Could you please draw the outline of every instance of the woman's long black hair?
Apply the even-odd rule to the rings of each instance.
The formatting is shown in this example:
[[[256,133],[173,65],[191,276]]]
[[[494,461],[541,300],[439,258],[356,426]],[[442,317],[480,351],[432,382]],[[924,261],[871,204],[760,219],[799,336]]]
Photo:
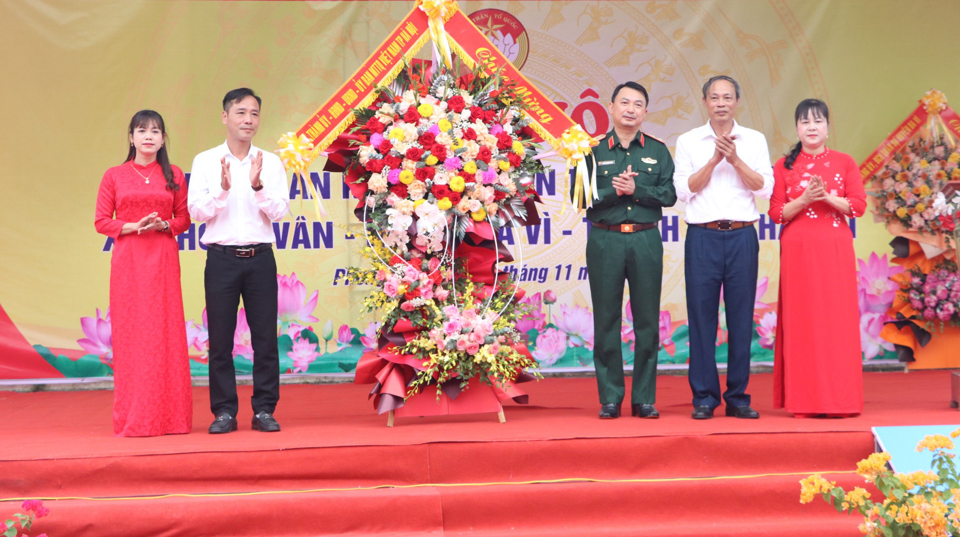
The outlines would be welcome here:
[[[160,165],[165,179],[167,183],[167,188],[174,191],[179,190],[179,185],[176,184],[168,155],[167,148],[168,143],[165,130],[165,125],[162,117],[156,111],[150,110],[141,110],[134,115],[130,122],[128,133],[132,136],[135,129],[142,127],[147,128],[155,124],[161,131],[163,139],[163,144],[157,152],[156,159]],[[136,148],[131,144],[125,163],[133,160],[136,156]]]
[[[801,119],[810,115],[814,118],[823,117],[829,124],[829,111],[827,106],[823,101],[816,99],[805,99],[798,104],[795,113],[795,125]],[[785,156],[784,166],[787,170],[791,169],[796,159],[799,155],[802,149],[802,142],[798,141],[791,149],[791,151]]]

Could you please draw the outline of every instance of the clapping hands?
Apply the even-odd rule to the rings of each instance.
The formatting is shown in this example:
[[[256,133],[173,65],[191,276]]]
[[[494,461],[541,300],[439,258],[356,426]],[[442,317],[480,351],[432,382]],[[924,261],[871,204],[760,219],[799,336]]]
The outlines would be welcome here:
[[[618,196],[627,195],[633,195],[636,185],[634,179],[639,173],[632,171],[632,165],[628,165],[628,169],[612,179],[612,184]]]
[[[153,212],[136,223],[136,230],[138,235],[146,232],[162,230],[165,226],[162,219],[159,217],[157,212]]]
[[[826,200],[828,195],[826,191],[824,183],[822,179],[819,175],[812,175],[809,180],[809,183],[800,198],[800,199],[805,207],[817,201],[821,201]]]

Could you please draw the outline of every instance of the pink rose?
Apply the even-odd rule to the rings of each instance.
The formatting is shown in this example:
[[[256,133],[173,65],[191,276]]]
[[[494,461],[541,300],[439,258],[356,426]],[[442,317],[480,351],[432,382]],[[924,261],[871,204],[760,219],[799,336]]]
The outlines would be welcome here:
[[[457,340],[457,344],[456,346],[458,351],[465,351],[466,349],[470,344],[466,336],[462,336]]]
[[[475,355],[479,350],[479,345],[475,343],[472,343],[465,348],[466,352],[471,355]]]
[[[442,302],[446,300],[449,294],[447,290],[442,288],[438,288],[434,293],[435,298],[440,301]]]
[[[415,304],[414,306],[410,301],[404,301],[400,306],[403,311],[410,312],[414,311],[416,308]]]
[[[454,320],[453,321],[449,321],[443,325],[443,329],[444,333],[448,335],[459,334],[462,328],[462,324],[458,321]]]
[[[385,293],[392,298],[398,296],[398,282],[396,282],[395,278],[391,278],[386,281],[383,288]]]

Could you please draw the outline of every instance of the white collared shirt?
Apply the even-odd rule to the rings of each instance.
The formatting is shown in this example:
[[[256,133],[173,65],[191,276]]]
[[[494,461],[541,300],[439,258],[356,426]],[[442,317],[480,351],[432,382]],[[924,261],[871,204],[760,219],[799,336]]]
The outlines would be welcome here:
[[[772,193],[774,179],[767,142],[762,133],[739,125],[735,121],[731,134],[736,136],[735,143],[738,157],[751,169],[763,176],[763,187],[753,192],[745,185],[733,166],[724,159],[714,169],[709,181],[703,189],[695,193],[689,189],[689,177],[705,166],[714,154],[716,134],[709,123],[681,135],[676,143],[675,170],[673,179],[678,199],[686,203],[685,222],[695,224],[724,220],[749,222],[760,219],[754,197],[769,199]]]
[[[289,196],[285,170],[280,158],[276,155],[252,146],[244,159],[240,160],[233,156],[225,143],[199,154],[194,159],[191,171],[188,193],[188,211],[193,221],[206,222],[206,228],[200,240],[205,244],[238,245],[274,243],[275,236],[271,222],[280,220],[287,214],[289,207]],[[262,153],[263,157],[260,179],[264,187],[259,191],[254,191],[250,184],[249,176],[252,157],[258,152]],[[230,164],[231,188],[225,192],[221,187],[221,166],[220,159],[225,156]]]

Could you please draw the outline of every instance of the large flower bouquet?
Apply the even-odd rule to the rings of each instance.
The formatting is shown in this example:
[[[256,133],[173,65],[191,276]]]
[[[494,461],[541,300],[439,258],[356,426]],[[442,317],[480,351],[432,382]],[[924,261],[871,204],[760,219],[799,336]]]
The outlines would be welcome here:
[[[361,202],[355,212],[365,224],[368,245],[363,251],[371,266],[352,270],[350,280],[374,286],[363,305],[382,316],[380,348],[358,363],[358,380],[373,361],[378,383],[384,385],[380,367],[395,368],[410,396],[426,385],[436,383],[438,391],[452,380],[464,388],[472,377],[502,387],[535,365],[515,326],[522,311],[517,307],[524,293],[498,267],[499,262],[513,259],[496,237],[499,227],[537,222],[533,176],[543,168],[534,156],[534,135],[513,86],[498,76],[485,76],[480,69],[465,74],[407,66],[390,86],[382,88],[376,101],[367,108],[355,110],[354,146],[345,179]]]
[[[929,331],[935,321],[939,321],[941,328],[945,322],[960,327],[960,278],[957,273],[957,266],[955,262],[948,260],[942,260],[936,268],[928,273],[924,273],[920,267],[914,267],[900,279],[900,287],[901,299],[909,303],[913,310],[911,318],[924,320],[928,322],[927,330]]]
[[[908,474],[893,473],[886,467],[891,455],[887,453],[875,453],[857,464],[857,473],[883,493],[883,501],[872,501],[870,492],[860,487],[847,491],[817,474],[801,480],[801,503],[810,503],[818,494],[840,512],[857,513],[865,518],[858,528],[865,535],[873,537],[948,537],[960,533],[960,515],[956,510],[956,495],[960,486],[953,453],[947,451],[954,448],[953,440],[943,435],[929,435],[917,444],[916,451],[930,450],[933,454],[932,471],[918,471]],[[955,439],[960,433],[959,429],[950,434]]]
[[[944,140],[931,140],[917,139],[910,142],[887,163],[874,177],[874,190],[871,194],[874,200],[876,214],[889,223],[897,223],[909,229],[931,234],[941,233],[944,223],[933,206],[935,198],[947,181],[960,179],[960,155]]]

